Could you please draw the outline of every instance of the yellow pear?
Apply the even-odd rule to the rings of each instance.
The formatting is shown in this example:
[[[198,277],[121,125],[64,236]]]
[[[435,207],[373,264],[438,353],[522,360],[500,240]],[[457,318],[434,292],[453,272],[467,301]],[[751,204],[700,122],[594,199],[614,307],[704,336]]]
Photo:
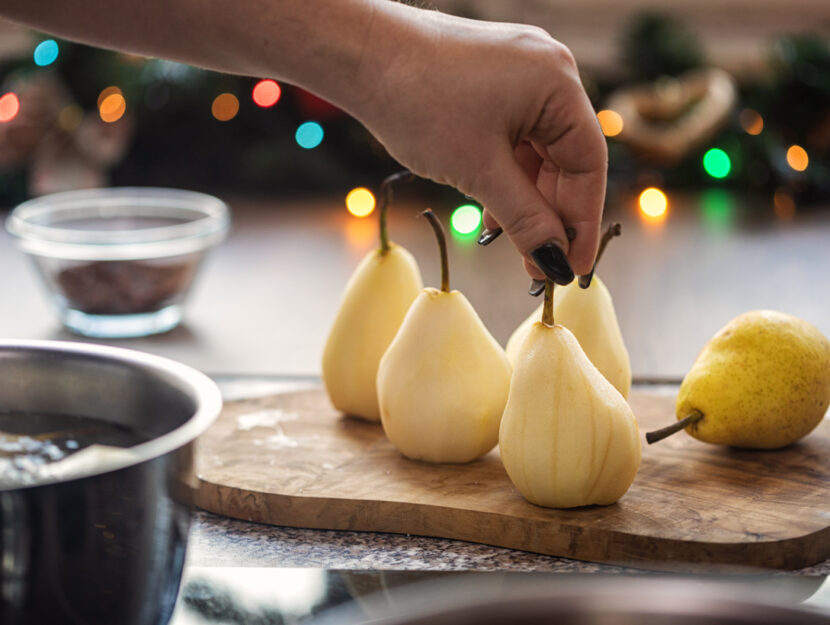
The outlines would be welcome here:
[[[553,325],[553,309],[550,305],[550,315],[531,326],[517,352],[508,399],[500,427],[499,443],[502,460],[509,477],[522,495],[532,503],[546,507],[565,508],[596,504],[605,505],[613,503],[623,496],[633,481],[639,467],[641,452],[637,422],[628,403],[591,362],[570,330],[561,325]],[[550,301],[553,289],[549,282],[545,297]]]
[[[581,278],[579,284],[575,281],[557,289],[553,313],[557,323],[566,327],[574,334],[588,358],[626,399],[629,395],[631,384],[631,371],[629,355],[623,340],[610,293],[605,285],[593,272]],[[533,324],[537,322],[542,313],[542,304],[532,314],[521,323],[508,340],[506,352],[509,359],[514,366],[520,347]],[[603,236],[595,265],[599,260],[609,240],[620,233],[620,224],[612,224]]]
[[[414,301],[399,330],[380,362],[377,379],[378,397],[383,427],[388,438],[398,451],[409,458],[438,463],[462,463],[472,461],[492,449],[497,444],[499,424],[509,390],[511,368],[503,350],[486,328],[467,299],[459,291],[450,291],[447,265],[446,246],[440,224],[432,211],[423,213],[429,219],[439,240],[442,262],[442,289],[426,288]]]
[[[746,312],[732,320],[707,342],[681,384],[676,405],[677,423],[647,436],[650,443],[680,429],[705,442],[746,448],[775,449],[789,445],[805,436],[820,423],[830,404],[830,341],[810,323],[789,314],[768,310]]]
[[[347,414],[372,421],[380,421],[376,383],[378,363],[397,332],[409,307],[422,289],[422,278],[416,261],[406,249],[387,240],[385,212],[390,198],[390,184],[409,175],[405,172],[388,177],[382,185],[384,201],[379,211],[381,246],[364,257],[348,281],[333,324],[326,341],[322,361],[322,378],[329,397],[335,408]]]

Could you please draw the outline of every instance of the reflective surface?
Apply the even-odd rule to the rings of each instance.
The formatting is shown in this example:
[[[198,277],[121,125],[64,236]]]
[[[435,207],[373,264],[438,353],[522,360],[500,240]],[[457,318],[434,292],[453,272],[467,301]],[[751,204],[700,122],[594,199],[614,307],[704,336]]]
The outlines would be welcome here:
[[[830,583],[823,577],[748,576],[703,578],[647,575],[590,576],[547,573],[356,571],[309,569],[195,567],[187,571],[181,595],[171,625],[311,623],[319,624],[394,623],[416,622],[433,623],[600,623],[610,625],[620,623],[644,625],[656,623],[830,623]]]

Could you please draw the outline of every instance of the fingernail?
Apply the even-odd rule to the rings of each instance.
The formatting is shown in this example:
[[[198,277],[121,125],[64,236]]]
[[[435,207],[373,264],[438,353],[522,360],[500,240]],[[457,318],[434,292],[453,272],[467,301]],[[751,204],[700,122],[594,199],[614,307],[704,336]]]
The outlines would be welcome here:
[[[552,243],[547,243],[537,248],[530,253],[530,256],[539,269],[549,278],[558,284],[563,285],[570,283],[575,277],[574,273],[565,254],[560,247]]]
[[[565,230],[568,241],[573,241],[576,237],[576,229],[572,227],[567,227]]]
[[[591,284],[593,276],[593,271],[589,272],[591,273],[580,276],[578,282],[580,288],[585,289],[589,288]]]
[[[491,230],[486,228],[481,234],[477,241],[478,245],[485,246],[489,244],[499,236],[502,232],[502,228],[498,228]]]
[[[540,295],[544,292],[545,288],[546,280],[533,279],[530,287],[528,291],[529,294],[534,297],[538,297]]]

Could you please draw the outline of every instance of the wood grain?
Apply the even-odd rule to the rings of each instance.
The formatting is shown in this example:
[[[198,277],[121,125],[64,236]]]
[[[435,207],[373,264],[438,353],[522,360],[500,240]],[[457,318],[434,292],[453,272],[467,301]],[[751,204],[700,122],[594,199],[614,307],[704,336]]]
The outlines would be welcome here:
[[[341,416],[331,407],[321,388],[228,403],[216,424],[198,442],[197,467],[200,483],[196,504],[209,511],[236,518],[272,524],[323,529],[377,531],[452,538],[584,560],[660,569],[689,570],[726,570],[736,566],[782,569],[800,568],[830,559],[830,424],[826,419],[812,434],[788,449],[770,452],[740,450],[703,444],[682,433],[653,446],[644,446],[640,472],[628,493],[614,506],[559,510],[544,509],[526,502],[511,484],[495,451],[468,465],[431,465],[402,458],[386,440],[380,426]],[[630,400],[643,432],[671,422],[675,395],[635,389]]]

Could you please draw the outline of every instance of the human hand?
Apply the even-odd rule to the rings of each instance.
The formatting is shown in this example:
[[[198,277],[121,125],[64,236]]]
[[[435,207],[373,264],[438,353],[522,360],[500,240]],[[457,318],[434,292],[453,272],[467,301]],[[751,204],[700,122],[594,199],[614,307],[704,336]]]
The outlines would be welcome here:
[[[359,74],[372,87],[353,111],[394,157],[414,173],[453,186],[482,203],[485,208],[484,226],[491,231],[502,228],[523,256],[527,272],[535,279],[551,278],[560,283],[570,282],[575,272],[583,275],[591,270],[598,243],[607,172],[607,146],[569,50],[540,29],[521,25],[480,22],[390,3],[374,20],[369,48],[365,51]],[[569,242],[566,227],[576,234]]]

